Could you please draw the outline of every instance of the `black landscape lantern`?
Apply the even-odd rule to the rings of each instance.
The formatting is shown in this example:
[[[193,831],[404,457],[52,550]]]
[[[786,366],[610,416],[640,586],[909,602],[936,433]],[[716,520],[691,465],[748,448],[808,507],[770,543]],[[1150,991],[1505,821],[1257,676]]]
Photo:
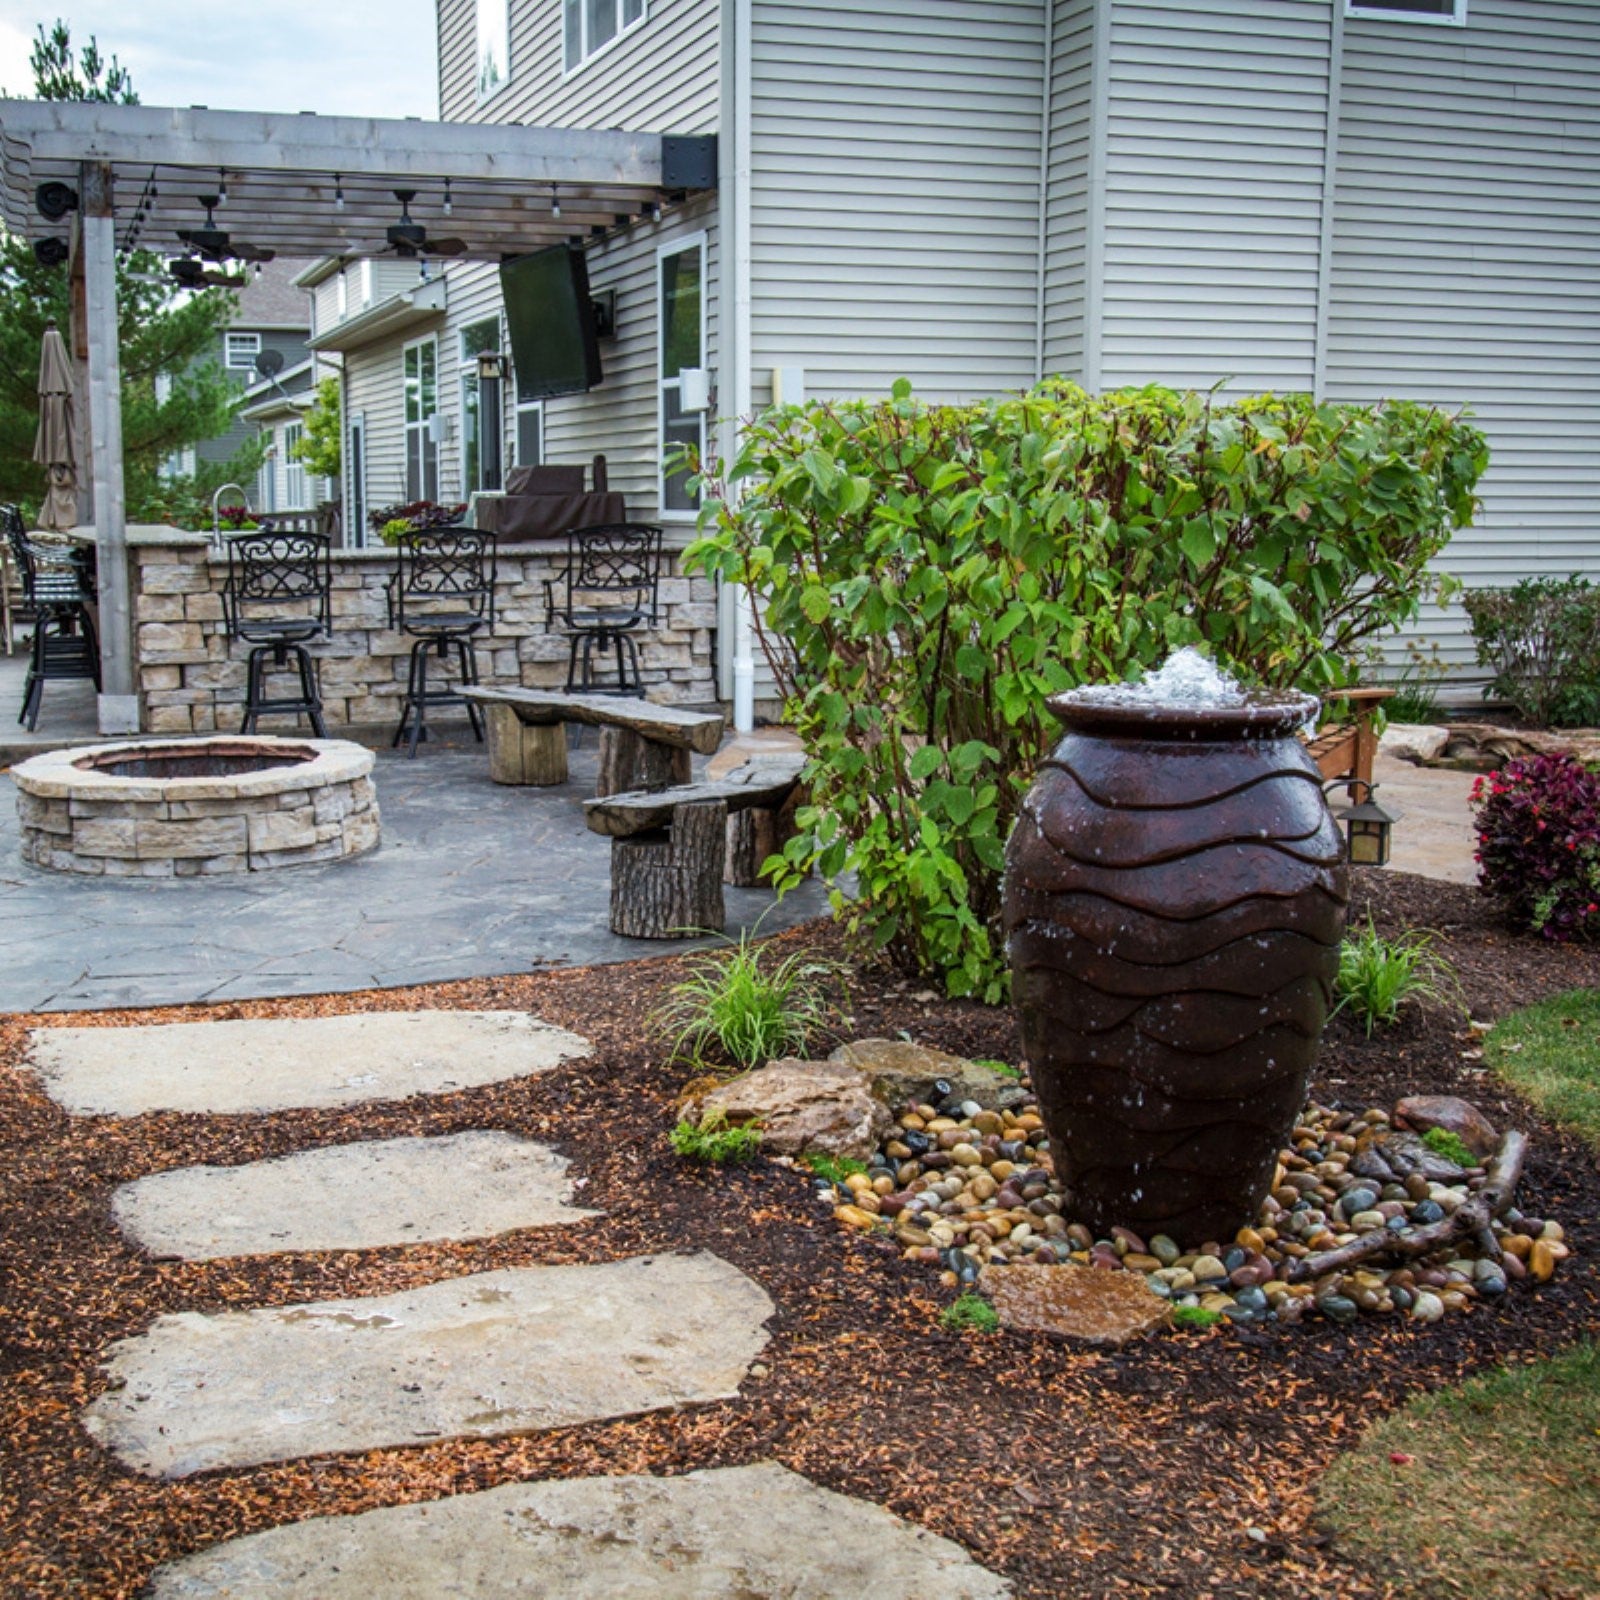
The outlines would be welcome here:
[[[1358,786],[1365,791],[1365,797],[1344,815],[1349,861],[1356,865],[1385,866],[1390,858],[1392,827],[1397,818],[1373,799],[1375,786],[1362,780],[1351,780],[1352,791]]]

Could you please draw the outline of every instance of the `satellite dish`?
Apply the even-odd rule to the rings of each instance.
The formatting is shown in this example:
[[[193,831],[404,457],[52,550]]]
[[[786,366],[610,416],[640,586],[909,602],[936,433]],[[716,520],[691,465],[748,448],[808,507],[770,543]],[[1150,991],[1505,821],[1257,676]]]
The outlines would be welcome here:
[[[276,378],[285,365],[285,355],[279,350],[268,348],[257,354],[254,361],[254,368],[260,376],[270,380]]]

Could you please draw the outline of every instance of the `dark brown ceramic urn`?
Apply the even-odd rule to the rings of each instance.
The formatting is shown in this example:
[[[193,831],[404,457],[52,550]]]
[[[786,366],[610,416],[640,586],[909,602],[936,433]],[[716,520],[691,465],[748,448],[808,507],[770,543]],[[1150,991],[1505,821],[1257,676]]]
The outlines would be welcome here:
[[[1004,907],[1015,1006],[1058,1171],[1072,1194],[1072,1215],[1099,1233],[1117,1224],[1184,1242],[1225,1241],[1254,1217],[1272,1179],[1276,1155],[1301,1110],[1331,999],[1347,899],[1343,844],[1326,805],[1316,769],[1294,734],[1316,705],[1305,696],[1245,697],[1228,706],[1147,706],[1088,700],[1077,690],[1049,702],[1068,731],[1036,777],[1008,846]]]

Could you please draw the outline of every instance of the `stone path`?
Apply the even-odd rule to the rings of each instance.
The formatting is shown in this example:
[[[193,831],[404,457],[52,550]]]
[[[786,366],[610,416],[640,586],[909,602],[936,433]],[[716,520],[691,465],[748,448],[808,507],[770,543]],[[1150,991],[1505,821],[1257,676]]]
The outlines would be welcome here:
[[[108,1386],[83,1412],[85,1431],[130,1469],[162,1480],[307,1456],[528,1432],[734,1398],[767,1340],[774,1304],[758,1284],[718,1255],[701,1252],[466,1274],[392,1294],[251,1309],[170,1314],[104,1353]],[[156,1571],[156,1600],[227,1595],[239,1600],[353,1600],[371,1595],[653,1597],[674,1600],[853,1600],[864,1594],[994,1600],[1012,1591],[952,1543],[769,1463],[663,1478],[635,1476],[512,1484],[481,1493],[293,1524],[218,1545]],[[588,1042],[519,1012],[416,1012],[35,1031],[29,1059],[51,1096],[73,1113],[129,1117],[166,1108],[213,1116],[389,1099],[538,1074],[589,1052]],[[153,1254],[201,1259],[282,1251],[369,1248],[582,1222],[560,1154],[500,1129],[343,1144],[232,1168],[190,1167],[134,1179],[113,1198],[118,1224]]]
[[[336,1107],[467,1088],[539,1073],[590,1053],[588,1041],[520,1012],[423,1011],[358,1013],[310,1018],[252,1019],[124,1027],[115,1029],[66,1027],[35,1030],[31,1058],[52,1098],[73,1113],[131,1117],[158,1110],[221,1114]]]
[[[1011,1593],[1009,1584],[973,1564],[960,1546],[901,1521],[885,1510],[817,1487],[774,1462],[661,1479],[636,1476],[515,1484],[452,1499],[378,1510],[360,1516],[318,1518],[241,1539],[176,1563],[158,1574],[151,1600],[313,1595],[319,1600],[368,1600],[374,1596],[560,1597],[564,1600],[843,1600],[875,1595],[880,1600],[996,1600]]]
[[[566,1159],[543,1145],[504,1132],[476,1131],[452,1135],[404,1138],[334,1146],[237,1167],[189,1167],[156,1174],[123,1186],[113,1198],[113,1213],[123,1232],[155,1258],[209,1259],[291,1251],[355,1250],[404,1243],[485,1238],[510,1230],[578,1222],[600,1213],[572,1207]]]

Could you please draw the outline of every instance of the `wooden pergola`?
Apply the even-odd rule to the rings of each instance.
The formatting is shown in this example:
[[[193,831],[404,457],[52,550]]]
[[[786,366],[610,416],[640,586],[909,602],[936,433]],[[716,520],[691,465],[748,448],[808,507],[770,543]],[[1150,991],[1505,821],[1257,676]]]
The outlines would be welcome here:
[[[214,222],[234,239],[296,257],[371,255],[401,214],[395,190],[415,190],[409,214],[435,238],[459,239],[466,248],[448,259],[491,261],[569,240],[586,240],[716,182],[714,140],[629,132],[135,106],[0,100],[0,219],[9,232],[33,242],[58,239],[67,248],[73,283],[73,350],[86,369],[86,405],[78,472],[89,493],[99,561],[103,669],[100,722],[103,733],[137,732],[126,543],[115,273],[118,254],[138,247],[181,256],[188,248],[178,233],[206,225],[202,196],[221,196]]]

